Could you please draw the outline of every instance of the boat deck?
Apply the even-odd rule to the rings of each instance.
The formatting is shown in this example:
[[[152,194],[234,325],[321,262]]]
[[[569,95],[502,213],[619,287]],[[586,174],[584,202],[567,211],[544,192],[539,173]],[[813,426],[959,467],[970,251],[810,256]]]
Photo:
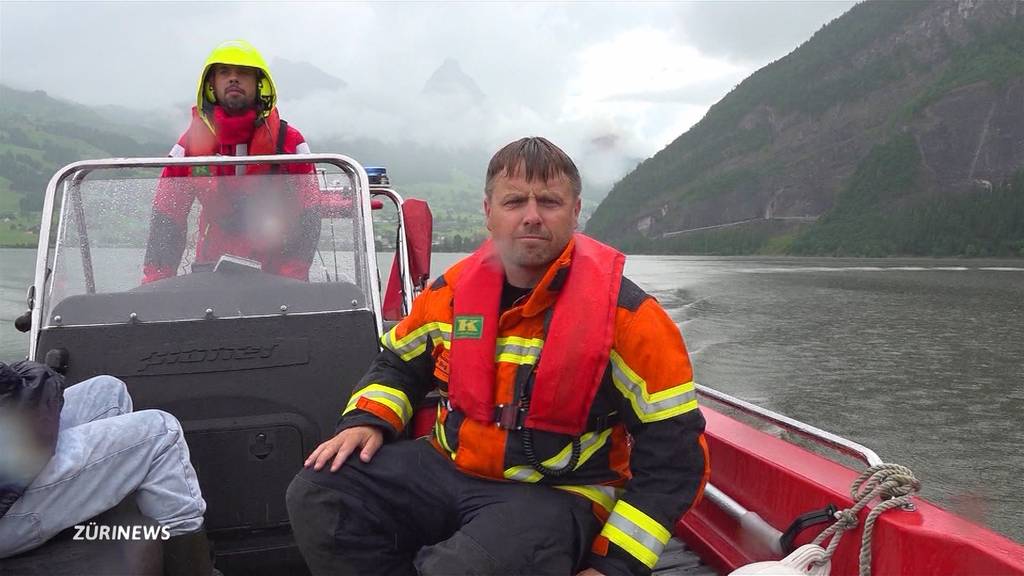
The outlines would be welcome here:
[[[676,538],[672,538],[663,552],[653,572],[653,576],[716,576],[716,572],[702,562],[700,558],[682,542]]]

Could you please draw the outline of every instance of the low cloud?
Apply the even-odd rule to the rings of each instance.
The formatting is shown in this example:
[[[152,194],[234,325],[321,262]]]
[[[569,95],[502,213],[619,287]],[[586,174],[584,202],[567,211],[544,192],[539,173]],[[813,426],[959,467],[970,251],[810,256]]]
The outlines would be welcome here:
[[[119,2],[29,3],[0,2],[0,82],[25,89],[42,89],[53,95],[91,105],[116,104],[142,110],[166,110],[181,107],[183,129],[200,70],[210,48],[227,39],[244,38],[256,45],[270,62],[286,62],[277,80],[282,114],[312,140],[371,138],[387,142],[413,142],[447,149],[476,148],[491,150],[515,138],[533,134],[548,136],[577,158],[586,178],[600,187],[609,186],[642,159],[655,153],[700,119],[710,106],[755,69],[795,48],[819,27],[848,8],[853,2],[761,2],[638,4],[274,3],[141,3]],[[448,58],[479,89],[477,94],[423,90],[428,80]],[[293,76],[305,69],[311,85]]]
[[[688,2],[679,4],[674,20],[675,26],[681,40],[705,54],[724,57],[739,62],[763,64],[779,58],[791,51],[827,23],[843,14],[856,4],[858,0],[790,0],[786,1],[735,0],[722,2]]]

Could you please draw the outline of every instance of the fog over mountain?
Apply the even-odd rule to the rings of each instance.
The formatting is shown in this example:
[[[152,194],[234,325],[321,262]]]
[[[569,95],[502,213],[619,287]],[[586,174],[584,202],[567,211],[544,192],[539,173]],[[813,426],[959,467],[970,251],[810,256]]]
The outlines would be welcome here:
[[[281,87],[285,94],[309,94],[324,91],[332,91],[347,88],[347,83],[343,80],[334,76],[307,62],[294,61],[276,56],[269,64],[271,68],[275,83]]]
[[[423,88],[423,94],[436,95],[451,97],[461,97],[477,103],[484,99],[485,95],[480,89],[475,80],[463,71],[459,63],[456,59],[449,57],[444,60],[440,67],[431,74]]]
[[[761,65],[780,57],[854,4],[847,2],[703,2],[652,4],[602,3],[570,4],[344,3],[301,2],[209,3],[151,2],[0,3],[0,82],[24,90],[45,90],[48,94],[89,105],[121,105],[160,118],[182,118],[179,130],[185,126],[199,71],[209,50],[223,40],[239,37],[253,42],[270,62],[281,93],[281,114],[303,130],[312,143],[340,138],[372,138],[387,142],[409,141],[432,147],[493,149],[514,138],[529,134],[547,135],[572,153],[593,181],[607,188],[641,159],[654,154],[703,116],[710,105]],[[448,57],[484,96],[468,107],[461,97],[424,91],[434,74],[444,72]]]

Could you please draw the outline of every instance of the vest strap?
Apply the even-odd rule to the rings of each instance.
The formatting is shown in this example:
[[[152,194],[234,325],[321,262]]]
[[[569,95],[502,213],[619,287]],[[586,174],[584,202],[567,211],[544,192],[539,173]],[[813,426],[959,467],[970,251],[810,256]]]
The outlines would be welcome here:
[[[276,155],[284,154],[284,149],[288,123],[284,120],[280,118],[277,139],[275,150]],[[270,169],[270,174],[276,174],[280,173],[281,165],[279,164],[273,164]]]

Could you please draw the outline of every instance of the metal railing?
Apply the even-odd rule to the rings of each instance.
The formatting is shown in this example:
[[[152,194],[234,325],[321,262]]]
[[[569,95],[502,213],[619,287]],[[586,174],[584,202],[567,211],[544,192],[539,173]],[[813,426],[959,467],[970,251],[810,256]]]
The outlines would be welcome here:
[[[699,395],[802,436],[839,452],[862,460],[870,466],[883,463],[875,452],[855,442],[802,422],[702,385],[695,385]],[[705,497],[730,517],[736,520],[744,531],[774,553],[780,556],[784,553],[781,542],[782,532],[769,524],[755,512],[748,510],[710,482],[705,487]]]
[[[870,466],[881,464],[882,460],[874,451],[860,444],[810,425],[742,400],[705,386],[697,384],[696,388],[699,394],[706,397],[747,414],[776,425],[824,445],[839,452],[862,460]]]
[[[402,294],[403,298],[403,317],[411,313],[414,295],[414,288],[409,267],[408,242],[406,233],[403,206],[404,200],[399,193],[387,186],[371,185],[370,190],[371,196],[379,195],[384,196],[391,200],[395,206],[397,211],[398,250],[396,256],[399,260],[399,268]]]

